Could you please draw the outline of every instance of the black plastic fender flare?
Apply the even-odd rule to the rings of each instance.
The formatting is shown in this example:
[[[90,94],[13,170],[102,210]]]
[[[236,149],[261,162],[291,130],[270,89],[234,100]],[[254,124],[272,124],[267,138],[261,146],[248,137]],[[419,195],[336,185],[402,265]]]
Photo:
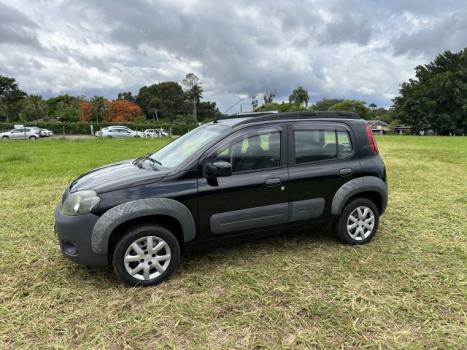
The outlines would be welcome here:
[[[184,243],[194,239],[196,234],[196,225],[193,217],[189,209],[181,203],[175,200],[167,198],[147,198],[123,203],[110,209],[101,216],[96,223],[93,229],[91,240],[91,247],[94,253],[99,254],[108,254],[108,243],[111,235],[115,228],[129,220],[141,217],[155,215],[162,215],[169,216],[177,220],[182,227]]]
[[[383,213],[387,205],[387,185],[384,181],[377,177],[373,176],[364,176],[362,177],[356,178],[347,182],[340,187],[334,196],[331,206],[331,213],[334,215],[339,215],[348,199],[359,193],[366,192],[377,192],[381,196],[382,200],[381,210],[380,214]]]

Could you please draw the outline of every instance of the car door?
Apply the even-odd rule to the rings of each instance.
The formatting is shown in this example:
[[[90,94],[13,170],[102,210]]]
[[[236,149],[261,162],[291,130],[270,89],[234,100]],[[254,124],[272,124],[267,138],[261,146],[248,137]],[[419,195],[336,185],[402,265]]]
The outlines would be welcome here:
[[[355,139],[351,129],[343,123],[331,122],[308,121],[304,122],[291,123],[289,130],[289,178],[290,222],[296,222],[313,221],[329,217],[332,200],[337,190],[346,182],[354,178],[359,171],[360,167],[359,161],[355,156]]]
[[[107,128],[107,134],[106,136],[114,138],[118,137],[118,134],[117,129],[113,128],[109,128],[108,130]]]
[[[200,160],[198,184],[199,197],[198,202],[200,235],[207,235],[211,238],[244,233],[251,234],[257,231],[271,230],[271,228],[279,229],[287,222],[288,214],[288,199],[286,187],[288,182],[286,136],[283,125],[273,126],[252,127],[238,131],[208,151]],[[230,176],[211,178],[206,175],[205,167],[215,161],[223,161],[231,164],[232,172]]]
[[[11,139],[25,139],[25,130],[23,129],[14,129],[11,134]]]
[[[132,131],[131,131],[127,129],[122,129],[124,128],[120,129],[120,131],[121,137],[125,138],[129,138],[133,137]]]
[[[113,131],[113,136],[116,138],[121,138],[125,137],[124,130],[120,128],[114,128]]]

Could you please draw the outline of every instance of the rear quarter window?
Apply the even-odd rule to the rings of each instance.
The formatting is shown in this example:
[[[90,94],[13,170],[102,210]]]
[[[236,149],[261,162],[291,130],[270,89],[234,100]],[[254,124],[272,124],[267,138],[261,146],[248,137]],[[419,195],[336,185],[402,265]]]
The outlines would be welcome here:
[[[345,158],[351,155],[353,150],[350,136],[348,131],[336,130],[325,130],[316,129],[312,130],[294,130],[295,148],[295,164],[299,164],[308,163],[326,160]]]

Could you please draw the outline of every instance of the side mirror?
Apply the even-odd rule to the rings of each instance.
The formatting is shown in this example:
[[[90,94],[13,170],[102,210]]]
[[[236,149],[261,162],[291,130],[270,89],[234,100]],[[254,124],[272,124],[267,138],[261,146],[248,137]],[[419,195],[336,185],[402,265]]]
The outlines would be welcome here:
[[[208,163],[206,166],[206,174],[211,177],[226,177],[231,175],[232,173],[232,167],[230,163],[223,161],[217,161],[212,163]]]

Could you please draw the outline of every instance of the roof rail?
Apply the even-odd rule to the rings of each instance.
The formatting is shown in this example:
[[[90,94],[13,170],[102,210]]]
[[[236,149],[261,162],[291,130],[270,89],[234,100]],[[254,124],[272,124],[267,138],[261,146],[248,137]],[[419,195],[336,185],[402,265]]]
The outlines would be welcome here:
[[[308,111],[304,112],[292,112],[271,114],[256,116],[252,116],[252,117],[241,122],[238,125],[251,123],[256,122],[273,120],[294,119],[302,119],[325,118],[330,118],[353,119],[360,119],[359,115],[355,112],[339,111]]]

